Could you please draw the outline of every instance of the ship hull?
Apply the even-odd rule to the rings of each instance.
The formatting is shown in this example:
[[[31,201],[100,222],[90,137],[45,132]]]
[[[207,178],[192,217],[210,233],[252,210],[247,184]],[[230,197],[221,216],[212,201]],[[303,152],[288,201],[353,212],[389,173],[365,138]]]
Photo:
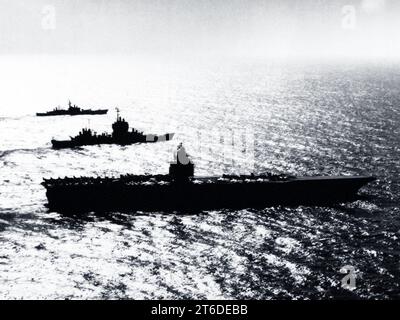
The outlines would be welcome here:
[[[84,185],[84,184],[51,185],[46,186],[47,190],[48,206],[50,210],[64,212],[97,211],[97,212],[134,210],[139,211],[174,211],[205,210],[229,208],[260,208],[273,206],[324,205],[331,205],[338,203],[356,200],[358,190],[367,183],[373,181],[374,177],[301,177],[285,181],[279,181],[228,183],[214,181],[210,177],[209,182],[199,183],[188,182],[184,183],[148,184],[131,185],[117,181],[95,184]]]
[[[118,139],[108,135],[102,136],[96,136],[85,139],[79,141],[73,140],[51,140],[52,146],[54,149],[73,148],[77,147],[95,145],[108,144],[125,145],[129,145],[137,143],[150,143],[173,140],[174,133],[168,133],[163,135],[148,135],[138,136],[136,135],[132,137],[127,136],[123,138]]]
[[[82,115],[100,115],[107,114],[108,110],[106,109],[101,109],[99,110],[84,110],[77,112],[71,112],[67,110],[52,111],[44,113],[36,113],[36,116],[60,116],[67,115],[71,116]]]

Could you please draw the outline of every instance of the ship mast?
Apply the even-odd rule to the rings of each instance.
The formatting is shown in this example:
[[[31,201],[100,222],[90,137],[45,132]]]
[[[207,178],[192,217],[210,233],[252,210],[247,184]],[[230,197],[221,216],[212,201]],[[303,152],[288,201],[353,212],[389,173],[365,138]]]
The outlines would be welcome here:
[[[115,108],[115,109],[117,113],[117,122],[118,120],[120,117],[119,118],[119,113],[120,111],[118,107]]]

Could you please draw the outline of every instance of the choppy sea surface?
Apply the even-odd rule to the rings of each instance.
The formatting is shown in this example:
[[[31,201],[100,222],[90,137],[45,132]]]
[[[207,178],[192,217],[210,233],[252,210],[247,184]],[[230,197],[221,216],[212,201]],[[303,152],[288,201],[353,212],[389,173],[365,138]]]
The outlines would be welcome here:
[[[3,90],[17,99],[38,99],[42,93],[44,103],[9,114],[11,107],[2,111],[0,121],[0,299],[117,299],[121,298],[138,299],[259,299],[400,298],[400,143],[400,65],[391,63],[295,63],[235,62],[168,64],[143,64],[111,59],[110,61],[58,62],[39,61],[15,63],[18,72],[27,76],[1,80]],[[40,184],[43,178],[71,176],[117,176],[121,174],[166,173],[174,149],[182,141],[196,164],[196,174],[213,175],[228,173],[271,172],[298,175],[374,175],[379,179],[361,190],[366,199],[330,207],[267,208],[261,211],[252,209],[173,213],[161,212],[116,212],[101,216],[94,214],[69,216],[47,211],[45,190]],[[115,118],[115,106],[132,126],[149,133],[175,132],[174,141],[128,146],[93,146],[70,150],[51,150],[50,138],[66,139],[88,126],[98,132],[109,131]],[[35,112],[50,110],[58,104],[65,106],[69,98],[83,107],[109,107],[107,116],[52,117],[48,118],[34,117]],[[355,267],[355,290],[343,290],[341,267]],[[35,81],[39,72],[44,76]]]

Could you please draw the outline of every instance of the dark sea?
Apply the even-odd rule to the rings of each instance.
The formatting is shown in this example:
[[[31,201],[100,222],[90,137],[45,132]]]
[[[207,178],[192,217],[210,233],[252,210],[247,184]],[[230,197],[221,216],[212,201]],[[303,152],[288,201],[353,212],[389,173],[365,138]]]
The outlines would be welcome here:
[[[20,58],[6,64],[17,76],[1,80],[3,95],[0,123],[0,299],[331,299],[354,298],[385,299],[400,298],[400,64],[376,62],[332,62],[199,61],[144,63],[133,62],[126,57],[118,59],[38,58]],[[361,190],[362,200],[330,207],[274,208],[171,213],[165,212],[116,212],[101,216],[94,213],[67,216],[47,210],[45,190],[41,185],[42,178],[73,176],[117,176],[121,174],[166,173],[174,151],[181,141],[195,163],[197,175],[215,175],[237,173],[286,173],[295,175],[374,175],[378,179]],[[131,126],[148,133],[176,132],[174,139],[168,142],[127,146],[93,146],[70,150],[52,150],[50,138],[66,139],[77,134],[85,126],[99,132],[111,131],[116,106]],[[59,104],[65,108],[69,99],[83,107],[111,109],[106,116],[35,117],[35,112],[48,111]],[[354,267],[355,288],[342,288],[343,266]]]

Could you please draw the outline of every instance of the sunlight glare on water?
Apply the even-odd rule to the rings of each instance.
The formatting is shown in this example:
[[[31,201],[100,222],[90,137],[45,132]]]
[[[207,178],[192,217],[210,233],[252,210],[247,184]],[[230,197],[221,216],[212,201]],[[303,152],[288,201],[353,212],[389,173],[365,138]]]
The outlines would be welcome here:
[[[175,64],[170,61],[155,62],[133,57],[119,57],[22,56],[1,58],[0,65],[7,70],[0,77],[2,92],[0,119],[0,298],[110,298],[193,298],[224,299],[323,298],[349,296],[376,298],[398,297],[400,285],[398,242],[399,232],[399,175],[400,79],[398,66],[386,65],[292,63],[288,64],[234,61],[200,61]],[[71,176],[117,176],[121,174],[166,173],[176,145],[182,141],[195,163],[198,176],[228,173],[271,172],[304,175],[364,174],[377,176],[378,180],[361,191],[368,199],[331,208],[267,208],[263,210],[215,211],[195,214],[141,213],[115,213],[102,217],[92,214],[70,217],[47,211],[45,190],[40,184],[43,178]],[[67,139],[88,126],[98,132],[111,131],[116,106],[130,125],[147,133],[175,132],[174,141],[146,145],[118,146],[109,145],[85,147],[74,150],[51,150],[50,138]],[[68,99],[82,107],[110,108],[107,116],[38,118],[33,115],[60,105],[66,108]],[[357,269],[357,289],[349,293],[340,288],[340,268],[348,263]]]

